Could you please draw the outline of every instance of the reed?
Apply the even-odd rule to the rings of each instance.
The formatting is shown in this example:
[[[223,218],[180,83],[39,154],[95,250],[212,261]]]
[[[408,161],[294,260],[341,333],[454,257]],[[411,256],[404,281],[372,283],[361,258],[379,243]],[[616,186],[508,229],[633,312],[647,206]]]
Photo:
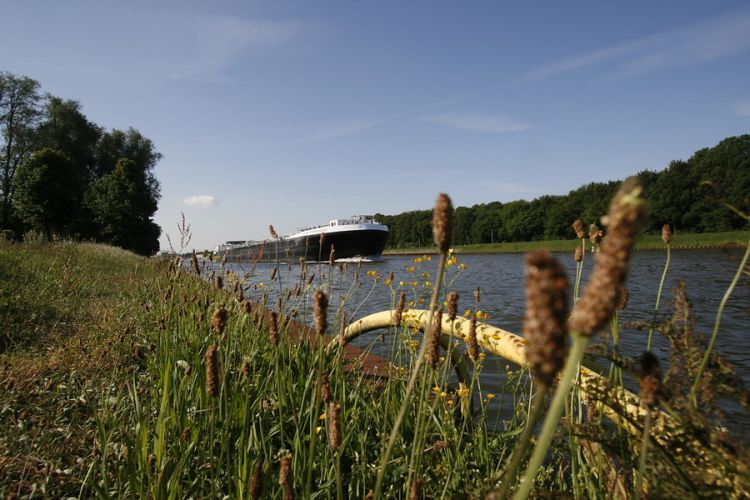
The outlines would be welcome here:
[[[559,332],[566,332],[563,276],[548,253],[528,257],[524,331],[529,370],[505,367],[506,362],[479,348],[488,340],[479,290],[462,317],[453,283],[464,278],[461,259],[444,239],[451,226],[438,220],[435,233],[444,258],[415,257],[406,270],[379,277],[355,266],[334,266],[313,281],[300,265],[299,276],[274,259],[259,272],[254,265],[209,261],[194,267],[191,261],[143,259],[102,246],[0,243],[0,279],[14,295],[0,293],[0,324],[10,325],[0,336],[0,409],[0,436],[9,451],[0,461],[0,494],[32,497],[42,487],[52,497],[270,497],[405,498],[413,491],[421,497],[480,497],[503,486],[509,495],[535,484],[546,494],[607,496],[621,491],[658,497],[693,496],[742,496],[748,493],[747,455],[718,428],[705,400],[712,387],[725,391],[734,386],[724,364],[711,361],[699,372],[704,351],[689,332],[686,298],[673,302],[679,310],[653,330],[675,342],[659,391],[656,372],[621,354],[612,356],[607,339],[598,339],[583,363],[605,360],[622,371],[604,387],[587,387],[575,396],[562,399],[567,417],[543,451],[548,466],[516,476],[530,450],[535,418],[555,413],[541,392],[571,393],[564,386],[574,387],[586,336],[576,335],[563,367]],[[373,379],[358,370],[342,331],[359,320],[356,311],[361,296],[389,303],[391,327],[381,333],[395,367],[388,378]],[[624,269],[618,263],[605,280],[594,271],[576,308],[596,310],[595,321],[574,312],[568,324],[595,332],[618,321],[613,312],[623,295]],[[434,319],[441,304],[445,307],[442,324],[453,318],[451,334],[462,324],[467,337],[434,348],[429,363],[422,348],[437,338],[412,329],[413,308],[430,307]],[[630,216],[612,214],[595,265],[628,247],[618,227]],[[640,400],[622,398],[623,384],[643,383]],[[483,385],[488,372],[501,380],[502,389],[490,395]],[[688,405],[690,385],[698,375],[701,382],[696,405]],[[591,298],[591,287],[596,284],[617,289]],[[311,326],[310,345],[295,325],[295,321]],[[376,337],[355,342],[367,351],[380,340]],[[638,198],[623,196],[617,204],[630,207]],[[464,359],[466,378],[452,374]],[[612,301],[612,313],[601,313],[602,301]],[[280,269],[273,284],[267,278],[277,264]],[[221,275],[223,288],[212,286]],[[499,413],[498,405],[515,410]],[[641,413],[627,413],[631,404]],[[536,442],[543,446],[544,430]]]

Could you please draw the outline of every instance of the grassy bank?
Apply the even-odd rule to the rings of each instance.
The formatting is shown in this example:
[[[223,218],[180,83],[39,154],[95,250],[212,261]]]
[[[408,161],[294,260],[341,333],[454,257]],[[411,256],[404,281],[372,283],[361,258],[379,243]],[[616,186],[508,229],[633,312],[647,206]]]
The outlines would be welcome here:
[[[0,496],[206,498],[292,498],[363,498],[374,488],[385,445],[408,390],[403,376],[375,380],[347,368],[338,343],[325,350],[322,343],[301,345],[293,330],[293,318],[336,336],[342,325],[342,309],[316,306],[316,292],[337,283],[339,305],[353,287],[366,286],[397,301],[399,292],[387,278],[363,273],[355,266],[316,266],[303,269],[301,279],[290,280],[283,265],[263,290],[277,289],[279,300],[265,292],[254,301],[244,300],[242,285],[255,277],[252,264],[230,272],[217,264],[182,263],[142,258],[107,246],[33,243],[18,245],[0,242]],[[676,420],[675,435],[656,428],[644,468],[639,469],[644,421],[640,417],[616,428],[598,409],[619,407],[606,387],[587,401],[575,390],[568,406],[570,414],[552,442],[547,461],[536,477],[538,493],[583,496],[741,496],[748,493],[747,456],[715,422],[710,400],[721,387],[731,386],[724,364],[711,362],[697,407],[690,407],[676,384],[662,410]],[[469,363],[471,373],[466,385],[458,385],[449,362],[423,363],[383,475],[384,498],[422,497],[479,498],[500,484],[498,480],[528,418],[530,382],[525,370],[509,370],[502,393],[490,394],[482,390],[479,375],[490,367],[491,354],[485,352]],[[691,378],[699,351],[689,332],[689,321],[665,318],[678,331],[679,344],[672,354],[676,378]],[[413,329],[391,327],[382,332],[404,374],[410,374],[421,333]],[[608,383],[620,386],[637,362],[620,358],[612,365],[611,337],[600,338],[606,354],[590,353],[609,368]],[[517,411],[503,421],[487,422],[487,408],[510,400]],[[460,256],[452,259],[445,282],[461,278]],[[433,272],[437,259],[421,261],[421,272]],[[460,310],[479,305],[465,297]],[[683,305],[673,318],[687,318]],[[277,313],[275,325],[265,307]],[[645,476],[644,491],[636,478]]]
[[[456,253],[465,254],[521,253],[542,249],[546,249],[555,252],[573,251],[578,244],[578,240],[554,240],[523,242],[514,242],[489,244],[457,245],[454,249]],[[709,233],[692,233],[682,234],[678,233],[673,235],[672,244],[672,249],[690,249],[717,248],[727,245],[744,246],[748,241],[748,231],[731,231],[733,232]],[[660,250],[664,248],[661,235],[641,235],[637,240],[636,248],[640,250]],[[435,253],[435,247],[422,247],[420,248],[389,248],[383,253],[393,255],[417,255]]]

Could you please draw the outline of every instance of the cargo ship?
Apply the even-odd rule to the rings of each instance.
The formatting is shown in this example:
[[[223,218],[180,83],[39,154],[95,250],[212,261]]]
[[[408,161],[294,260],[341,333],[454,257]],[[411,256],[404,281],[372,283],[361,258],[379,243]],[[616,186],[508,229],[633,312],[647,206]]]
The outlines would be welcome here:
[[[335,219],[324,225],[301,229],[296,233],[262,241],[230,241],[216,248],[217,253],[222,260],[226,255],[228,260],[239,260],[243,261],[303,259],[307,261],[330,261],[332,249],[334,260],[377,260],[381,255],[387,242],[389,231],[387,226],[376,221],[374,216],[360,215],[344,219]]]

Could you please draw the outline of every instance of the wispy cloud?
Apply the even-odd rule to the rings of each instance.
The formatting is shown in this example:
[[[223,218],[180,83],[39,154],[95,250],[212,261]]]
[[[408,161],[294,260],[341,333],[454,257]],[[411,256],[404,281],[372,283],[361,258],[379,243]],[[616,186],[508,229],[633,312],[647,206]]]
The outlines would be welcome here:
[[[200,208],[205,208],[213,206],[218,203],[215,197],[210,195],[195,195],[186,198],[182,201],[187,205]]]
[[[183,59],[173,71],[171,75],[172,79],[187,79],[229,84],[233,79],[220,73],[227,68],[242,54],[252,49],[266,49],[284,44],[304,32],[306,28],[303,24],[291,21],[274,21],[246,19],[235,17],[218,16],[193,19],[186,31],[189,37],[186,41],[189,52],[189,58]]]
[[[609,68],[606,75],[600,81],[628,78],[676,67],[685,67],[708,62],[744,53],[750,50],[750,9],[744,8],[708,20],[622,43],[574,55],[536,67],[512,83],[527,83],[546,79],[604,63],[614,63],[614,68]]]
[[[465,130],[490,133],[497,133],[516,132],[528,130],[532,127],[530,124],[517,121],[511,118],[505,116],[474,113],[442,113],[423,116],[422,121]]]
[[[734,114],[741,116],[750,117],[750,99],[744,99],[746,100],[741,100],[735,103],[733,107]]]

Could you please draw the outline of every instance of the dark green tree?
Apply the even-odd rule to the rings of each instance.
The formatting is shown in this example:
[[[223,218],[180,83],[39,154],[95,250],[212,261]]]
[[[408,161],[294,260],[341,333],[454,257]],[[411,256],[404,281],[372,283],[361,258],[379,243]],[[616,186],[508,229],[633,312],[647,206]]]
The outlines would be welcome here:
[[[25,224],[32,228],[43,232],[49,241],[54,235],[63,236],[70,235],[73,222],[77,219],[86,187],[85,169],[71,162],[69,158],[60,151],[49,149],[43,149],[34,153],[29,160],[21,164],[15,175],[15,192],[13,204],[18,215]]]
[[[160,186],[153,174],[153,169],[162,158],[162,154],[157,151],[152,141],[133,128],[123,131],[114,129],[102,135],[97,146],[96,155],[96,163],[93,178],[98,179],[103,177],[113,171],[120,159],[126,158],[134,162],[137,167],[144,172],[149,190],[154,200],[158,201],[160,197]]]
[[[42,111],[42,120],[38,126],[36,144],[37,148],[49,148],[61,151],[75,164],[86,170],[89,181],[95,180],[97,146],[103,132],[101,128],[88,120],[81,111],[79,102],[72,100],[64,100],[58,97],[47,95],[46,102]]]
[[[0,224],[2,228],[9,228],[13,219],[12,206],[15,173],[20,164],[30,156],[34,146],[36,126],[39,116],[39,105],[41,98],[39,91],[39,82],[23,76],[17,76],[7,72],[0,72]]]
[[[86,194],[85,204],[92,215],[93,221],[97,228],[98,240],[130,250],[143,255],[154,255],[159,249],[160,227],[153,222],[152,217],[157,208],[157,200],[153,197],[149,184],[149,175],[135,161],[124,158],[118,161],[113,171],[93,183]]]

